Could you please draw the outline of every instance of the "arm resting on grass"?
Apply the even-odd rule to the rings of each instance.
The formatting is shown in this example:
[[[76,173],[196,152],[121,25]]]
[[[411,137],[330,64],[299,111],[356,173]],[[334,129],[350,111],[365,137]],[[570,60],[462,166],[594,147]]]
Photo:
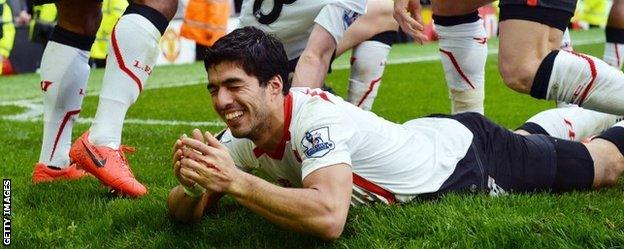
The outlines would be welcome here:
[[[284,188],[270,183],[250,174],[243,173],[233,182],[228,192],[236,201],[273,222],[285,228],[314,235],[327,240],[337,239],[341,234],[344,228],[350,203],[352,188],[352,177],[350,165],[344,164],[338,164],[316,170],[307,176],[303,181],[304,188]]]
[[[275,223],[288,229],[311,234],[326,239],[337,239],[341,234],[345,225],[351,197],[352,187],[352,175],[350,166],[343,163],[317,168],[303,179],[303,188],[282,188],[243,171],[237,168],[226,147],[208,133],[206,133],[207,144],[197,140],[183,137],[182,142],[186,147],[182,152],[184,157],[180,160],[180,174],[182,179],[188,179],[209,191],[229,194],[238,202]],[[193,205],[189,205],[188,211],[192,209]]]
[[[172,189],[168,197],[167,202],[169,213],[175,220],[189,224],[199,221],[205,212],[205,211],[214,206],[223,195],[220,193],[211,193],[207,192],[198,197],[192,197],[184,193],[182,185],[178,185]]]

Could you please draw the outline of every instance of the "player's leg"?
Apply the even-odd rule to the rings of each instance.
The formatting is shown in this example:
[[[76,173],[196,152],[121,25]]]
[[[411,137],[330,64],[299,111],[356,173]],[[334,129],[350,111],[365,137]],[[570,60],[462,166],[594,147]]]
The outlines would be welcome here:
[[[107,59],[107,66],[104,76],[102,90],[95,119],[91,128],[89,140],[98,145],[105,145],[115,149],[120,146],[123,121],[128,108],[134,103],[143,89],[158,57],[159,46],[159,40],[176,11],[177,5],[177,0],[137,0],[128,6],[124,14],[117,23],[111,34]]]
[[[621,70],[624,60],[624,0],[614,0],[610,12],[607,25],[605,31],[606,37],[606,41],[603,58],[605,62],[614,67]]]
[[[541,135],[532,135],[524,136],[516,134],[476,113],[462,113],[451,117],[468,128],[474,135],[472,148],[475,160],[484,173],[482,185],[486,185],[490,193],[547,191],[552,190],[556,192],[589,189],[593,186],[594,178],[594,161],[591,153],[586,146],[581,143]],[[597,164],[604,165],[603,161]]]
[[[339,43],[336,52],[337,57],[347,50],[353,48],[351,59],[351,73],[349,79],[349,87],[347,99],[351,103],[365,110],[371,110],[374,101],[381,83],[388,55],[397,35],[398,23],[392,18],[393,6],[392,1],[386,0],[372,0],[367,3],[367,13],[357,19],[347,30],[343,38]]]
[[[615,184],[624,169],[624,158],[622,154],[624,147],[624,127],[617,125],[608,129],[589,143],[583,143],[539,135],[527,135],[523,146],[516,150],[519,155],[511,158],[525,163],[512,168],[506,168],[506,165],[498,164],[497,168],[504,169],[511,178],[507,178],[516,188],[531,191],[535,189],[550,189],[555,192],[563,192],[611,186]],[[528,161],[520,157],[534,157],[534,160]],[[538,157],[532,156],[541,153],[546,156]],[[545,138],[547,142],[540,142]],[[530,154],[524,152],[529,150]]]
[[[459,15],[466,14],[470,13],[487,4],[494,2],[494,0],[472,0],[466,1],[444,0],[433,0],[432,2],[431,9],[434,14],[442,16],[454,16]]]
[[[76,170],[74,165],[70,166],[69,151],[71,144],[71,136],[74,122],[80,112],[90,71],[88,63],[90,49],[101,21],[101,2],[96,0],[61,0],[56,2],[58,13],[58,22],[44,51],[40,67],[41,81],[40,85],[43,92],[44,118],[43,138],[39,161],[33,172],[33,182],[49,181],[59,179],[74,179],[85,174],[80,170]]]
[[[310,35],[307,43],[305,49],[300,56],[296,65],[292,81],[292,87],[302,87],[319,88],[323,86],[324,80],[329,68],[330,62],[339,42],[342,38],[347,28],[359,17],[359,13],[334,4],[330,4],[323,7],[315,19],[315,24]]]
[[[599,134],[609,128],[623,117],[589,110],[575,106],[564,108],[555,108],[540,112],[527,120],[525,123],[514,132],[522,135],[535,134],[541,134],[567,140],[578,141],[584,141],[592,136]]]
[[[176,11],[177,7],[177,0],[136,0],[131,3],[117,23],[111,34],[105,72],[96,115],[90,131],[83,134],[73,145],[70,152],[72,159],[82,164],[84,168],[102,181],[105,185],[110,186],[113,190],[129,196],[137,197],[146,193],[147,189],[135,179],[128,166],[124,153],[124,148],[121,144],[121,138],[123,123],[127,110],[136,100],[143,89],[157,59],[159,40]]]
[[[594,178],[592,187],[597,188],[601,187],[612,186],[616,184],[624,168],[624,122],[619,122],[611,128],[607,130],[591,141],[586,146],[594,162]]]
[[[359,17],[348,27],[338,45],[335,53],[336,57],[353,48],[364,41],[368,40],[374,36],[387,31],[397,31],[399,26],[392,16],[393,8],[393,2],[390,0],[369,0],[367,3],[367,12],[363,15]]]
[[[500,5],[501,9],[499,60],[499,69],[504,81],[510,88],[523,93],[529,93],[536,98],[557,100],[578,105],[589,109],[616,114],[624,114],[624,99],[620,98],[624,93],[624,73],[611,67],[603,61],[588,55],[558,50],[563,32],[572,14],[576,1],[556,2],[563,6],[561,10],[523,5],[507,4],[503,0]],[[544,0],[537,3],[543,4]]]
[[[434,23],[439,39],[439,50],[451,101],[451,113],[472,112],[484,113],[484,71],[487,55],[487,44],[485,28],[481,19],[478,14],[477,9],[482,3],[473,2],[478,5],[468,5],[463,8],[448,8],[454,4],[450,1],[433,1],[432,6]]]

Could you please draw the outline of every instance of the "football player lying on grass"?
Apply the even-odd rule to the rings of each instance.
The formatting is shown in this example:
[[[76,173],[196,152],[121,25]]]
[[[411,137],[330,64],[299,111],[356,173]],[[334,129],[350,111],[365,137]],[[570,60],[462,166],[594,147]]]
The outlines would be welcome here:
[[[172,189],[168,198],[169,213],[177,220],[190,223],[200,220],[206,209],[216,204],[218,199],[226,194],[252,211],[285,228],[331,240],[339,238],[343,231],[350,205],[374,203],[405,203],[421,195],[433,196],[452,191],[467,191],[487,193],[541,191],[559,192],[589,189],[615,185],[624,167],[624,126],[614,126],[586,144],[540,135],[519,135],[493,123],[480,114],[468,113],[450,116],[440,115],[416,119],[400,124],[393,123],[356,107],[329,93],[318,90],[289,91],[290,85],[287,81],[288,61],[280,41],[252,27],[236,30],[219,40],[207,52],[205,63],[209,80],[208,86],[214,109],[226,123],[228,130],[216,136],[195,130],[190,137],[182,137],[174,144],[173,167],[180,185]],[[271,180],[267,181],[249,173],[253,169],[264,172]]]

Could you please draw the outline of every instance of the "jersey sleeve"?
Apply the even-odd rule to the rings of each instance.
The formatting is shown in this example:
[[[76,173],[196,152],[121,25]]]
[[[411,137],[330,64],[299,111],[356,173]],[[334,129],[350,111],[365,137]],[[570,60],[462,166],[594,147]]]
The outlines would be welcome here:
[[[226,147],[236,166],[238,168],[246,172],[250,172],[252,169],[257,167],[255,160],[250,160],[250,155],[253,153],[252,148],[254,148],[248,144],[253,142],[249,141],[246,141],[246,139],[240,139],[233,137],[229,129],[222,132],[218,138],[221,143]]]
[[[348,124],[340,114],[337,109],[331,107],[332,103],[317,97],[302,112],[299,119],[293,127],[293,143],[296,150],[302,160],[302,181],[308,175],[317,169],[342,163],[351,165],[351,154],[349,148],[349,141],[352,136],[352,129],[349,129]]]

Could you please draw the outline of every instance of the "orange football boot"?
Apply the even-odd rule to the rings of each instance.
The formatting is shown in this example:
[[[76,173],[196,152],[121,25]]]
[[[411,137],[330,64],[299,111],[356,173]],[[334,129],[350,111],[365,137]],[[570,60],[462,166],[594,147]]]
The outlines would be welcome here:
[[[43,182],[50,182],[60,180],[76,180],[81,178],[87,175],[85,171],[77,168],[76,164],[72,164],[66,168],[62,168],[54,169],[49,167],[43,163],[37,163],[34,168],[32,175],[32,182],[36,184]]]
[[[136,180],[129,166],[126,158],[123,152],[134,152],[133,148],[122,145],[119,149],[115,150],[106,146],[97,146],[92,144],[88,139],[89,130],[76,140],[71,147],[69,155],[71,159],[79,165],[86,171],[90,173],[100,180],[100,182],[112,189],[112,192],[132,197],[139,197],[145,195],[147,191],[146,187]]]

